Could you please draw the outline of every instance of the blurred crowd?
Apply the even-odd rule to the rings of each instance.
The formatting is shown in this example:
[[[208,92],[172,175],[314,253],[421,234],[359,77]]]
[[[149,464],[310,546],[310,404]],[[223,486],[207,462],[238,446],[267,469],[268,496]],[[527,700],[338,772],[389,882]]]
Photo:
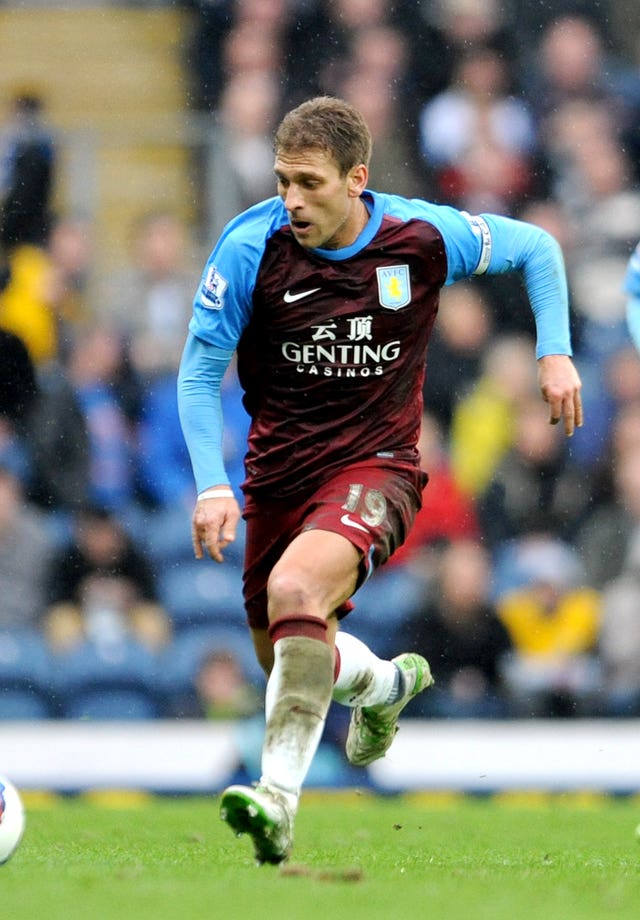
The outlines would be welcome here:
[[[427,361],[421,451],[430,479],[419,518],[406,546],[361,590],[345,626],[383,655],[414,647],[429,657],[437,685],[407,712],[425,718],[640,717],[640,361],[625,324],[624,271],[640,233],[640,12],[635,4],[477,0],[184,0],[192,24],[183,59],[192,109],[216,120],[239,208],[273,194],[271,133],[284,112],[313,93],[342,95],[362,109],[374,135],[371,187],[448,204],[475,213],[493,211],[532,221],[553,232],[563,248],[569,280],[575,359],[584,383],[585,425],[570,441],[553,425],[537,391],[533,319],[520,281],[512,277],[474,280],[445,290]],[[177,415],[175,378],[197,280],[191,266],[198,230],[169,212],[144,214],[131,232],[130,263],[97,285],[93,227],[79,215],[54,213],[55,138],[38,95],[17,94],[11,120],[0,127],[0,288],[0,718],[259,717],[261,681],[244,627],[240,571],[242,533],[223,566],[192,560],[189,519],[196,493]],[[234,373],[228,373],[224,449],[233,486],[239,488],[247,423]],[[345,727],[337,718],[327,731],[339,736]]]

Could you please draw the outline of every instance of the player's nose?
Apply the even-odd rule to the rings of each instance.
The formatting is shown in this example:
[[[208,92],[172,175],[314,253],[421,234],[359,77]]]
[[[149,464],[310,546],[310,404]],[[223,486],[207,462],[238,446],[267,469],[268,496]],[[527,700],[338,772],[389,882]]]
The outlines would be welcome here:
[[[290,185],[286,192],[284,200],[285,207],[290,213],[299,209],[303,206],[304,202],[299,189],[298,189],[292,185]]]

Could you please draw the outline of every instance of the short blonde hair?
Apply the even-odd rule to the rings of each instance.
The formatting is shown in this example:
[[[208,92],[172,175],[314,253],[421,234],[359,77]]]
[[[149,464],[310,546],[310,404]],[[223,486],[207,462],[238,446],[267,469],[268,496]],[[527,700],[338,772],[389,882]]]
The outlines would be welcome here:
[[[344,100],[328,96],[319,96],[306,101],[285,115],[275,134],[274,145],[276,155],[281,152],[297,152],[309,149],[317,149],[328,153],[336,162],[342,176],[346,175],[352,168],[361,164],[369,165],[372,144],[369,129],[360,111]]]

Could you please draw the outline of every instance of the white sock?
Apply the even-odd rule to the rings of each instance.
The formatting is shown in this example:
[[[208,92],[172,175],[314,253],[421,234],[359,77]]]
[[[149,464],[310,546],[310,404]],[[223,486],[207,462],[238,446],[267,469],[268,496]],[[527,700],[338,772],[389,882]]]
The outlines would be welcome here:
[[[362,641],[351,635],[339,630],[336,636],[336,644],[340,657],[340,670],[333,688],[333,700],[349,707],[378,705],[392,702],[398,695],[399,670],[393,662],[378,658]]]
[[[322,736],[332,692],[334,659],[332,648],[324,642],[302,636],[290,636],[278,640],[274,646],[274,666],[268,681],[265,700],[266,730],[262,756],[262,772],[261,783],[274,786],[286,794],[293,808]]]

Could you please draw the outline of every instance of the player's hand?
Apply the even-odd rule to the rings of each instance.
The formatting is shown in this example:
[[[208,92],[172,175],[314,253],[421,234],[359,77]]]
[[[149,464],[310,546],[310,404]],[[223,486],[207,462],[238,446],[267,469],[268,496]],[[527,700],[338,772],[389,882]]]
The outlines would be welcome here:
[[[235,540],[237,526],[241,516],[240,508],[235,498],[213,496],[197,501],[192,517],[192,539],[194,552],[196,559],[203,559],[206,551],[218,563],[224,562],[222,552],[227,545]],[[229,491],[227,486],[224,491]]]
[[[580,392],[582,384],[577,371],[570,357],[566,355],[548,355],[538,359],[538,380],[543,399],[549,404],[549,420],[551,424],[557,424],[563,418],[565,433],[568,437],[572,436],[576,428],[583,425],[583,410]]]

